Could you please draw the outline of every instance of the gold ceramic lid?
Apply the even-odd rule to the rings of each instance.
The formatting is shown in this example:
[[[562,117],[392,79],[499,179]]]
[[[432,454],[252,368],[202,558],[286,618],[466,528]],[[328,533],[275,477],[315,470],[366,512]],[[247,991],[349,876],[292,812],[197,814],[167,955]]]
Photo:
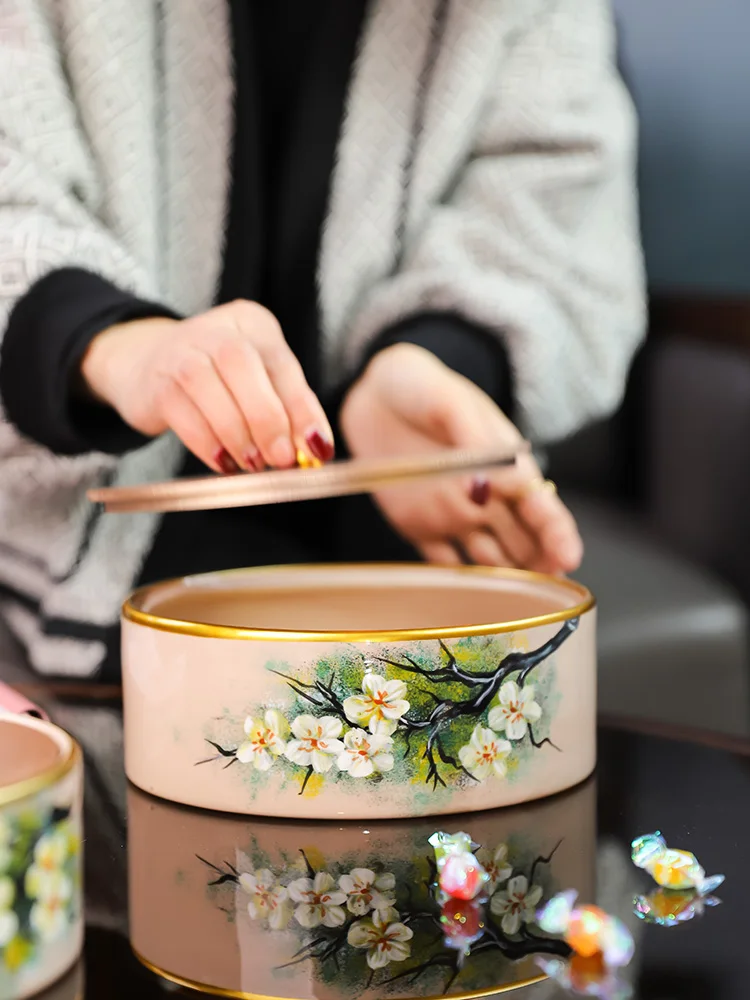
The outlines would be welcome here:
[[[130,943],[140,962],[161,979],[208,994],[250,1000],[414,1000],[442,997],[469,1000],[520,990],[543,978],[536,956],[567,958],[570,949],[560,939],[544,934],[536,924],[536,909],[557,892],[574,887],[584,900],[594,897],[596,789],[592,778],[566,794],[520,806],[475,814],[366,823],[286,821],[212,814],[154,799],[131,786],[128,791]],[[440,903],[434,894],[435,863],[429,837],[437,829],[466,832],[480,845],[478,856],[491,876],[488,902],[477,911],[474,903]],[[450,918],[454,934],[446,935],[445,920]]]
[[[328,465],[222,476],[216,475],[129,487],[94,488],[87,494],[90,501],[103,504],[108,512],[159,512],[200,510],[263,505],[368,493],[424,477],[446,475],[514,465],[519,454],[529,446],[521,448],[498,448],[479,451],[444,450],[428,455],[381,459],[357,459],[332,463]]]

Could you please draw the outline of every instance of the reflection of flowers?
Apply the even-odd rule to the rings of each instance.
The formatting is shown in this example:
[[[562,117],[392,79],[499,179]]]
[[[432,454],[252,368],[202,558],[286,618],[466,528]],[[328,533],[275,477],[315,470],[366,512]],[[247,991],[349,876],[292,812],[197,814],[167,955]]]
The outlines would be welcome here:
[[[318,773],[324,773],[330,770],[334,760],[344,749],[344,745],[339,738],[343,728],[342,722],[338,719],[328,716],[317,718],[311,715],[305,714],[297,717],[290,727],[295,738],[286,745],[285,756],[294,763],[311,768]]]
[[[346,901],[347,909],[356,916],[364,916],[372,910],[389,913],[395,906],[396,899],[391,890],[395,889],[395,876],[389,872],[377,876],[372,870],[361,868],[355,868],[348,874],[342,875],[339,879],[339,886],[346,895]]]
[[[506,773],[505,759],[512,749],[511,744],[506,740],[501,739],[490,729],[477,725],[474,730],[469,743],[460,749],[459,756],[462,765],[478,780],[483,780],[493,775],[497,777],[504,777]]]
[[[331,928],[341,926],[345,921],[345,913],[343,906],[347,900],[346,893],[336,889],[334,879],[327,872],[318,872],[313,879],[302,878],[292,882],[288,887],[288,893],[291,900],[298,904],[295,910],[295,917],[302,926],[309,929],[322,925]]]
[[[239,876],[239,883],[242,888],[250,897],[248,905],[248,913],[252,919],[266,919],[271,930],[281,930],[285,928],[291,916],[291,905],[288,898],[288,890],[277,883],[272,873],[267,869],[263,869],[256,873],[244,873]]]
[[[520,740],[526,735],[529,724],[534,723],[541,717],[542,711],[540,706],[534,699],[534,685],[526,685],[520,689],[514,681],[510,681],[503,684],[499,692],[497,705],[490,709],[488,720],[491,728],[500,732],[504,731],[509,740]]]
[[[251,763],[258,771],[266,771],[271,768],[274,758],[280,756],[286,749],[285,738],[289,732],[286,721],[278,711],[267,710],[262,720],[249,717],[245,720],[244,729],[247,739],[237,748],[236,757],[241,763]]]
[[[390,736],[379,733],[371,734],[361,729],[352,729],[345,734],[344,741],[344,750],[338,757],[337,762],[339,769],[347,772],[353,777],[367,777],[376,772],[381,773],[391,771],[394,766],[394,758],[390,751],[393,745],[393,741]]]
[[[532,923],[535,918],[536,908],[542,897],[542,886],[535,885],[529,888],[527,877],[521,875],[517,875],[509,881],[505,890],[495,893],[491,900],[490,907],[493,914],[502,918],[501,925],[503,932],[510,935],[517,933],[523,923]]]
[[[447,980],[446,994],[481,938],[481,952],[523,958],[537,954],[568,957],[569,948],[564,940],[519,932],[536,918],[536,904],[540,902],[545,876],[535,877],[537,870],[548,867],[557,850],[556,846],[544,857],[524,847],[519,857],[505,842],[486,852],[488,867],[495,881],[491,912],[486,896],[476,900],[445,899],[435,884],[435,865],[430,863],[426,846],[414,856],[410,837],[407,856],[376,838],[365,852],[325,857],[339,845],[314,842],[299,850],[300,861],[285,847],[273,848],[279,868],[254,837],[249,853],[237,852],[234,865],[197,858],[211,870],[209,885],[234,894],[235,907],[220,905],[231,921],[249,896],[251,918],[268,918],[254,927],[267,933],[277,921],[289,944],[275,969],[280,971],[312,962],[316,969],[309,973],[324,983],[345,975],[351,997],[374,989],[378,996],[391,992],[390,985],[405,976],[421,977],[428,969],[444,969]],[[271,917],[274,904],[285,917]],[[387,871],[381,868],[385,857],[389,858]],[[499,887],[516,870],[507,885]]]
[[[491,896],[512,875],[513,869],[508,863],[508,846],[502,842],[491,857],[487,849],[483,848],[477,852],[477,859],[490,877],[486,887],[487,894]]]
[[[362,682],[363,695],[346,698],[343,703],[344,711],[349,722],[369,726],[371,732],[379,732],[391,735],[396,729],[398,720],[409,711],[410,703],[406,700],[407,686],[403,681],[397,680],[386,681],[383,676],[373,673],[366,673]]]
[[[19,923],[18,918],[12,908],[15,898],[15,889],[13,881],[7,877],[0,877],[0,948],[5,947],[14,937],[17,932]]]
[[[410,955],[411,947],[409,943],[413,936],[413,931],[403,923],[398,922],[390,923],[388,917],[376,911],[373,917],[358,921],[350,927],[347,938],[349,944],[353,947],[367,950],[367,964],[373,970],[385,967],[390,963],[405,961]]]

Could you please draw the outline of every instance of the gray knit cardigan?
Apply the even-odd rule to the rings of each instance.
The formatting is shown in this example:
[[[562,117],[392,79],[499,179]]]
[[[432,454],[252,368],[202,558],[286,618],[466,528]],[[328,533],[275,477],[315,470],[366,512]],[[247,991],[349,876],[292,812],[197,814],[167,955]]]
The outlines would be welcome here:
[[[333,383],[351,371],[380,330],[415,312],[450,309],[496,332],[508,345],[523,431],[540,443],[557,439],[615,408],[644,325],[644,284],[635,193],[635,122],[633,108],[614,66],[614,26],[607,0],[451,0],[417,136],[414,109],[435,28],[433,0],[374,0],[362,38],[346,104],[319,261],[318,285],[327,378]],[[66,265],[85,267],[188,315],[211,307],[221,266],[230,159],[233,83],[227,7],[219,0],[0,0],[0,332],[16,300],[47,271]],[[86,489],[104,481],[121,484],[172,477],[181,462],[180,444],[168,435],[119,460],[97,454],[62,458],[23,438],[3,415],[0,403],[0,609],[40,672],[82,677],[94,675],[104,655],[103,630],[114,622],[155,534],[156,516],[100,516],[86,503]],[[415,155],[400,253],[399,219],[410,148]]]

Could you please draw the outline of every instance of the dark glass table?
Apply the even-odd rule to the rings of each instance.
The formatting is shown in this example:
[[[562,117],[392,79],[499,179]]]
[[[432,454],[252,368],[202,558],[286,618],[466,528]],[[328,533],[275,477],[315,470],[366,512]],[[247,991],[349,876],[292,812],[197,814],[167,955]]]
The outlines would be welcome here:
[[[554,981],[542,980],[535,954],[564,958],[567,950],[556,941],[543,941],[533,918],[535,906],[555,892],[574,886],[584,902],[595,902],[627,923],[636,940],[636,953],[622,977],[640,1000],[745,1000],[750,994],[750,745],[740,741],[659,731],[639,732],[610,725],[601,728],[596,776],[570,792],[526,806],[469,816],[396,823],[334,825],[283,822],[203,813],[153,799],[128,786],[121,768],[116,737],[104,748],[120,711],[116,705],[61,706],[57,720],[75,732],[87,750],[86,823],[87,933],[85,953],[78,967],[51,993],[52,1000],[113,1000],[202,993],[316,1000],[434,997],[471,998],[505,992],[528,1000],[569,996]],[[489,931],[462,963],[444,941],[429,885],[432,874],[428,836],[435,828],[464,829],[482,845],[497,881],[488,914]],[[648,925],[633,915],[633,896],[655,888],[647,874],[631,865],[628,848],[634,836],[660,829],[671,845],[693,851],[709,873],[725,873],[727,882],[716,892],[722,903],[675,927]],[[352,924],[366,920],[368,907],[352,888],[352,875],[360,880],[359,892],[389,897],[396,912],[387,919],[413,930],[407,941],[396,941],[388,963],[373,970],[368,963],[367,930],[351,932]],[[314,914],[299,909],[290,885],[315,876],[323,893],[341,893],[343,875],[354,900],[353,911],[339,896]]]

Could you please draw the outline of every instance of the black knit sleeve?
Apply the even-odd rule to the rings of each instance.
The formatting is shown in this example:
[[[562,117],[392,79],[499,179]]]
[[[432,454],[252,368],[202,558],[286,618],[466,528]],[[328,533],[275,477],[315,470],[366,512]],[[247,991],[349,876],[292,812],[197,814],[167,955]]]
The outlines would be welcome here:
[[[73,390],[74,378],[86,349],[95,336],[110,326],[127,321],[152,317],[175,317],[174,313],[162,305],[137,298],[94,273],[81,269],[67,268],[53,271],[35,283],[17,303],[10,316],[0,352],[0,397],[8,417],[21,433],[58,454],[71,455],[94,451],[121,454],[145,444],[148,440],[123,422],[113,410],[78,397]]]

